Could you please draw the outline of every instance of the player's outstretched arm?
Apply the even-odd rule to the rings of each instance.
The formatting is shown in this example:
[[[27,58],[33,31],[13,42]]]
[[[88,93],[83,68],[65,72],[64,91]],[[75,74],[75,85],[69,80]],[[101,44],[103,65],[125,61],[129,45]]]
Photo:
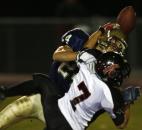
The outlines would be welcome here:
[[[103,27],[100,27],[96,32],[92,33],[87,42],[84,44],[84,48],[86,48],[90,49],[95,48],[98,38],[103,34],[105,30],[104,31]]]
[[[66,46],[61,46],[55,50],[55,52],[53,54],[53,60],[58,61],[64,62],[71,61],[75,61],[77,56],[78,52],[73,51],[68,45],[64,45]],[[102,31],[100,31],[104,29],[102,28],[97,31],[93,33],[92,34],[89,38],[87,42],[84,44],[83,48],[87,48],[90,49],[95,48],[95,46],[99,37],[102,35]]]

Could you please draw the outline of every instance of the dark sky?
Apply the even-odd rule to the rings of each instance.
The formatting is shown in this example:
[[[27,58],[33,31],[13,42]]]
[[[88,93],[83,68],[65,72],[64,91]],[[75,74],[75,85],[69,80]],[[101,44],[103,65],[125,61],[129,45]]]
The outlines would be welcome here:
[[[30,1],[9,1],[5,0],[2,2],[0,2],[0,17],[4,17],[11,16],[20,17],[18,16],[25,17],[23,16],[29,17],[33,16],[34,17],[51,17],[56,16],[56,10],[58,6],[63,0],[55,0],[37,1],[39,2],[32,1],[28,0]],[[116,16],[120,10],[124,7],[129,5],[133,5],[137,13],[137,16],[142,16],[142,11],[141,4],[140,0],[135,0],[131,1],[125,0],[80,0],[84,7],[87,11],[86,12],[87,15],[86,16],[98,15],[107,16]]]

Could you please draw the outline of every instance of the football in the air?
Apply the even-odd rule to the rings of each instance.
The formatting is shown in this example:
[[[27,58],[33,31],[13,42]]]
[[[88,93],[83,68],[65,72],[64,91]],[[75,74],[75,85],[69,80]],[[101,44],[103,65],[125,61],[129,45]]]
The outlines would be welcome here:
[[[116,22],[119,23],[120,27],[125,34],[127,34],[131,32],[134,28],[136,23],[136,13],[133,7],[131,6],[126,6],[128,7],[124,7],[119,13],[117,17]]]

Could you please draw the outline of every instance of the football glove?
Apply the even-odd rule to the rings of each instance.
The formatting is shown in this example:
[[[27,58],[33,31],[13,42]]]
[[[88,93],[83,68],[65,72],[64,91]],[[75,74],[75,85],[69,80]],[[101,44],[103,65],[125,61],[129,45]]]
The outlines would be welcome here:
[[[133,104],[135,100],[137,100],[140,95],[141,95],[141,90],[140,92],[141,87],[137,86],[136,87],[134,86],[130,86],[126,88],[122,91],[122,94],[124,101],[125,104]]]
[[[120,29],[120,25],[117,23],[113,23],[109,22],[101,26],[104,28],[105,32],[106,31],[114,29]]]

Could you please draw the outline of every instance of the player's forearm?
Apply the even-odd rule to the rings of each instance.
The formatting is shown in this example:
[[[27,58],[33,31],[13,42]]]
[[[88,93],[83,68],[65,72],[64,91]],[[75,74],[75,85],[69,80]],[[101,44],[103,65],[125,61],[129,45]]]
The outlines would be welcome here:
[[[57,48],[53,54],[53,60],[58,61],[64,62],[71,61],[75,61],[77,56],[77,52],[75,52],[67,45],[63,45],[65,46],[61,46]]]
[[[118,128],[122,129],[126,128],[127,125],[130,117],[130,105],[126,105],[124,109],[124,121],[121,125],[117,126]]]
[[[54,53],[53,56],[53,60],[58,61],[64,62],[71,61],[75,61],[78,53],[77,52],[69,51],[65,51],[63,52]]]
[[[85,43],[84,47],[87,48],[91,49],[94,48],[95,48],[98,38],[102,35],[102,32],[99,30],[95,32],[89,37],[89,40]]]

